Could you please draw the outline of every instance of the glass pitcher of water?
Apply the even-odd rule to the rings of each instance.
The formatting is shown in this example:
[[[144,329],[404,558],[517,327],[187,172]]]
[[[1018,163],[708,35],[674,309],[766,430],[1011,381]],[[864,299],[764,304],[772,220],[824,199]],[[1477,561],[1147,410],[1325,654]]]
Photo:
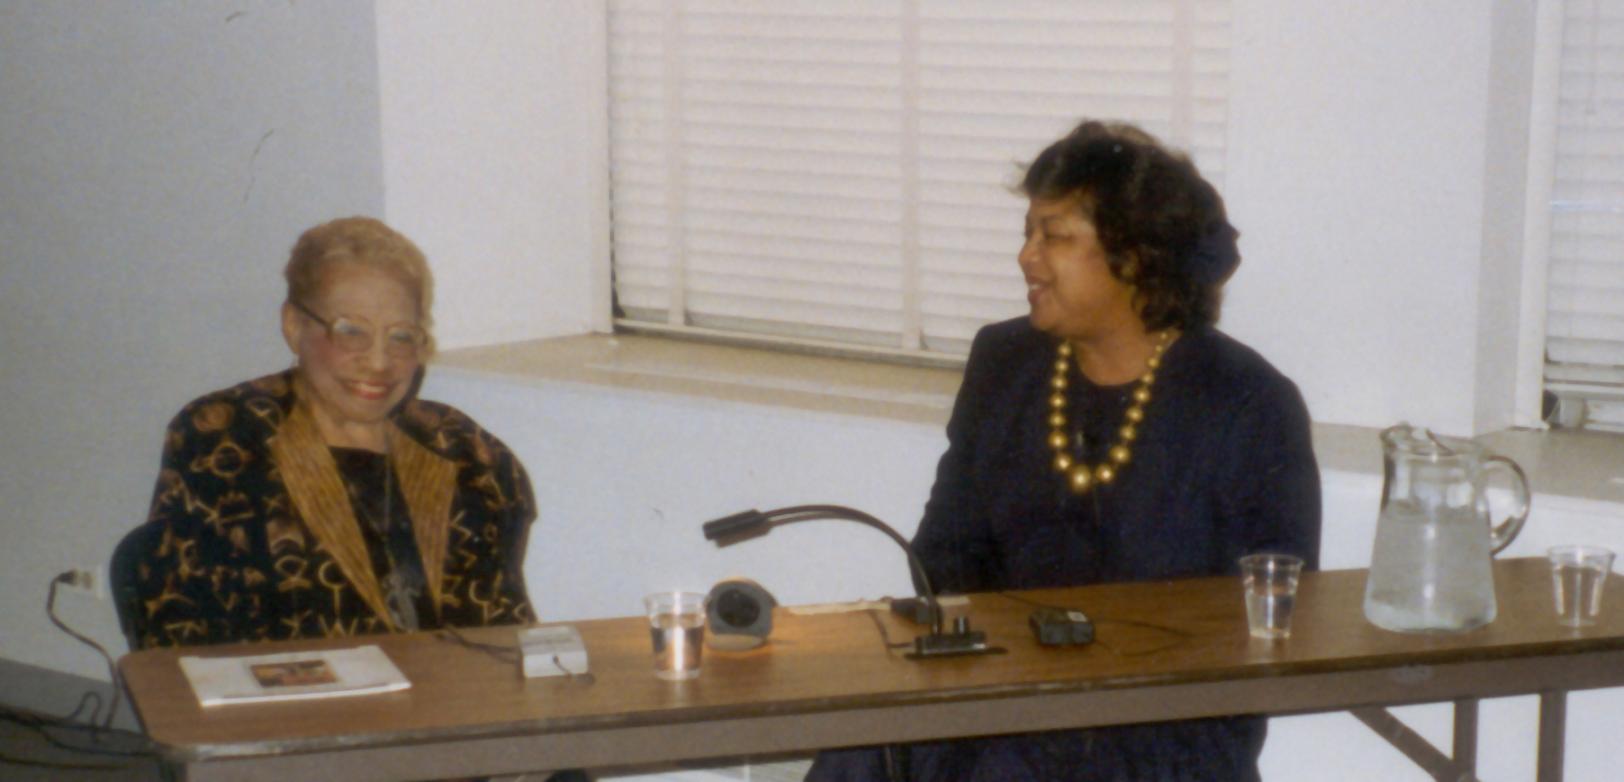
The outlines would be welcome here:
[[[1526,477],[1518,464],[1505,457],[1491,454],[1471,440],[1439,436],[1426,429],[1402,423],[1381,432],[1384,454],[1384,486],[1364,606],[1365,617],[1381,628],[1400,632],[1466,631],[1494,620],[1497,612],[1491,566],[1492,556],[1510,544],[1521,530],[1529,511],[1529,492]],[[1497,525],[1492,521],[1487,480],[1493,471],[1509,472],[1514,512]]]

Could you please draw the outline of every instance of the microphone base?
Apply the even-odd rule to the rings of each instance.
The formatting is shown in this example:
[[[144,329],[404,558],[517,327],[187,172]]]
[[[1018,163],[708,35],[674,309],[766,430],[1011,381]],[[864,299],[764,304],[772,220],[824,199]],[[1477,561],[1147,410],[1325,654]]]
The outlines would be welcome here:
[[[965,631],[948,633],[934,633],[916,637],[913,650],[904,656],[910,659],[925,659],[1006,653],[1005,648],[988,646],[985,631]]]

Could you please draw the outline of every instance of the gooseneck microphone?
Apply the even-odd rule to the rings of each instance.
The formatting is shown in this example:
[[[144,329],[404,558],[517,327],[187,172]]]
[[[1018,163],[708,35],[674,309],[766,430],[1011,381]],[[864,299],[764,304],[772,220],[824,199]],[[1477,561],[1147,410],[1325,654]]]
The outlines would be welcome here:
[[[766,535],[776,526],[810,520],[837,520],[857,522],[878,530],[888,536],[902,548],[907,557],[923,599],[928,607],[931,633],[915,638],[914,649],[908,656],[916,659],[923,658],[980,654],[1003,651],[987,646],[984,632],[970,630],[967,618],[958,616],[951,632],[944,631],[942,610],[922,564],[909,542],[891,527],[872,515],[849,507],[834,505],[801,505],[766,511],[747,510],[707,522],[702,526],[705,538],[723,547]]]

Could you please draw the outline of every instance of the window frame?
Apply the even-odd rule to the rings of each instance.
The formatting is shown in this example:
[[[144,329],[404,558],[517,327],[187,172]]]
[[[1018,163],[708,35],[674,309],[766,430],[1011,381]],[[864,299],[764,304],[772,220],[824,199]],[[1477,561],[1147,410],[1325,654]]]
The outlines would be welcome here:
[[[1550,295],[1553,254],[1555,198],[1563,55],[1570,0],[1536,3],[1524,208],[1521,287],[1519,307],[1520,324],[1512,425],[1533,428],[1584,426],[1589,401],[1603,397],[1624,399],[1624,390],[1609,396],[1593,391],[1555,393],[1547,374],[1550,334],[1548,319],[1552,310]],[[1598,427],[1604,431],[1616,431],[1617,424]]]
[[[896,269],[902,278],[899,340],[893,345],[833,339],[813,327],[801,334],[777,334],[719,328],[712,324],[694,325],[686,310],[687,288],[671,284],[671,300],[662,322],[642,317],[627,317],[621,290],[621,267],[618,253],[613,252],[609,264],[615,282],[611,284],[612,325],[616,330],[767,346],[795,351],[843,355],[936,366],[963,366],[968,351],[970,334],[951,336],[945,349],[929,340],[920,322],[928,316],[917,303],[930,271],[922,270],[918,255],[918,201],[909,196],[919,188],[919,179],[906,169],[918,167],[917,160],[904,153],[899,159],[902,169],[900,264]],[[1218,151],[1208,155],[1216,159],[1216,180],[1222,179],[1228,145],[1229,57],[1234,12],[1230,0],[1169,0],[1157,7],[1172,15],[1156,29],[1171,39],[1166,67],[1174,84],[1168,94],[1173,132],[1150,128],[1175,148],[1195,150],[1198,141]],[[899,92],[909,101],[918,101],[919,74],[905,70],[918,62],[919,0],[899,0],[903,74]],[[1215,57],[1213,51],[1221,53],[1219,117],[1215,133],[1200,101],[1213,102],[1209,94],[1190,85],[1214,67],[1209,64],[1191,66],[1193,60]],[[1008,313],[990,317],[961,312],[957,317],[977,320],[979,325],[1025,313],[1025,301],[1012,286]],[[681,46],[662,49],[666,78],[680,78],[684,64]],[[1018,218],[1009,227],[1008,277],[1018,277],[1013,260],[1019,233]],[[684,4],[673,1],[662,6],[667,30],[674,29]],[[610,91],[614,91],[614,2],[606,8],[610,18]],[[683,252],[674,252],[672,278],[685,279]],[[683,188],[685,173],[672,170],[666,188]],[[919,123],[915,104],[903,111],[903,125]],[[674,226],[675,245],[685,241],[686,227]],[[1009,180],[1018,176],[1019,159],[1009,159]],[[1211,29],[1221,29],[1220,47],[1212,47]],[[1052,136],[1065,131],[1082,116],[1080,111]],[[1199,138],[1188,129],[1195,122],[1205,122]],[[1020,208],[1019,198],[1011,196],[1011,208]],[[614,120],[611,116],[611,156],[613,151]],[[1145,122],[1143,118],[1127,117],[1131,121]],[[663,99],[668,104],[675,100],[668,95]],[[1039,147],[1021,154],[1035,154]],[[615,186],[611,175],[611,199]],[[668,132],[682,135],[682,129]],[[682,200],[681,194],[668,200]]]

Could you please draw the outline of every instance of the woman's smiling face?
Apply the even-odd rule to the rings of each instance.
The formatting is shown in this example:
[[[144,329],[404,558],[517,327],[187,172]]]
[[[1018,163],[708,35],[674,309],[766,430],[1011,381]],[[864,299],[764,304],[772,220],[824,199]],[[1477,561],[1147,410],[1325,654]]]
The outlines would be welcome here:
[[[283,308],[283,333],[298,359],[298,370],[309,388],[312,414],[329,445],[376,446],[389,412],[410,392],[414,373],[422,363],[419,357],[392,355],[386,337],[391,326],[415,326],[420,318],[417,304],[406,283],[381,270],[353,263],[343,263],[325,271],[315,300],[300,303],[329,324],[342,318],[369,326],[375,339],[365,350],[346,350],[335,343],[326,327],[290,304]]]
[[[1067,339],[1088,339],[1100,336],[1127,325],[1140,326],[1140,319],[1133,300],[1134,288],[1113,275],[1104,249],[1099,243],[1093,223],[1085,217],[1079,200],[1072,198],[1054,200],[1032,198],[1025,220],[1025,241],[1017,258],[1027,284],[1031,324],[1038,330]]]

